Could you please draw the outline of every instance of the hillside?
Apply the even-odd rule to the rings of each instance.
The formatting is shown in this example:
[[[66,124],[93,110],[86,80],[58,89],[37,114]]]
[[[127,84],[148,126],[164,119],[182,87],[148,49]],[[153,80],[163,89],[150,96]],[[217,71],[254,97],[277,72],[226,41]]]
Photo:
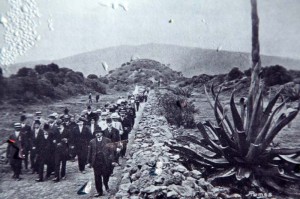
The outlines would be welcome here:
[[[74,70],[82,72],[86,76],[89,74],[106,75],[108,72],[104,70],[101,64],[102,62],[106,62],[109,67],[108,70],[112,70],[129,61],[133,57],[137,57],[141,59],[149,59],[156,60],[162,63],[169,64],[171,69],[182,72],[184,76],[190,77],[199,74],[215,74],[226,73],[234,67],[239,67],[242,71],[250,67],[250,54],[246,53],[211,50],[162,44],[144,44],[146,45],[132,46],[120,46],[107,48],[81,54],[76,55],[58,60],[45,61],[25,63],[16,64],[9,67],[8,75],[16,73],[18,69],[25,66],[28,67],[32,67],[38,64],[48,64],[52,62],[56,63],[62,67],[70,68]],[[270,56],[261,55],[262,62],[263,66],[276,65],[282,65],[289,69],[300,69],[300,60]]]
[[[172,81],[176,81],[179,79],[183,79],[182,74],[171,69],[167,66],[157,61],[152,60],[148,59],[139,59],[128,62],[124,63],[120,67],[115,70],[110,71],[109,75],[104,76],[109,80],[110,87],[117,90],[121,90],[125,91],[129,88],[125,85],[136,84],[144,85],[150,87],[158,84],[159,81],[161,81],[161,85],[169,85]]]
[[[91,92],[106,93],[106,87],[99,79],[85,78],[81,72],[77,72],[72,70],[68,68],[61,68],[56,64],[52,63],[47,65],[37,65],[33,68],[21,68],[17,73],[12,75],[9,77],[2,77],[0,70],[0,104],[7,103],[16,105],[25,104],[31,104],[49,102],[53,100],[59,100],[64,99],[81,94],[85,94]]]

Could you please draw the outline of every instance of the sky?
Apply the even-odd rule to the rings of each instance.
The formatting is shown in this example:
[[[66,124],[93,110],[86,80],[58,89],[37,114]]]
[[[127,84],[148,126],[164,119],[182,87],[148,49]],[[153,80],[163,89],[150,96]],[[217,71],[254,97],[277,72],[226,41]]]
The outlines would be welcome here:
[[[53,60],[89,51],[120,45],[138,45],[150,43],[159,43],[211,49],[219,48],[223,50],[247,52],[251,52],[251,13],[250,0],[117,0],[36,0],[40,12],[39,25],[36,30],[40,38],[31,49],[21,56],[17,57],[16,62],[21,62],[41,60]],[[258,9],[260,21],[260,36],[261,54],[272,55],[300,59],[300,0],[258,0]],[[9,8],[5,0],[0,0],[0,14],[4,14]],[[127,5],[127,11],[116,5],[119,3]],[[0,26],[0,37],[4,36],[4,28]],[[3,38],[0,38],[0,44],[3,45]],[[115,9],[110,5],[115,2]]]

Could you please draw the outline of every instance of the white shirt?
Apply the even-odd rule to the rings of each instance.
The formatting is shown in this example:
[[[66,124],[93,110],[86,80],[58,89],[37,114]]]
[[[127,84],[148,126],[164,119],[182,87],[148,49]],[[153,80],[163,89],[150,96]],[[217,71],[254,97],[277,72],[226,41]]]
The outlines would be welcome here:
[[[82,132],[83,126],[84,125],[80,126],[82,125],[79,125],[79,130],[81,134]]]
[[[48,137],[48,133],[45,132],[44,134],[44,138],[47,139]]]
[[[98,138],[97,139],[98,142],[102,141],[102,137]]]
[[[15,136],[18,138],[20,134],[20,131],[15,131]]]
[[[112,126],[118,130],[119,130],[119,132],[122,136],[123,132],[123,128],[121,122],[117,121],[113,121],[112,124]]]
[[[107,124],[105,120],[103,121],[102,119],[101,122],[100,120],[98,124],[101,129],[104,130],[108,128]]]
[[[95,125],[93,124],[91,124],[91,133],[94,133]]]
[[[21,127],[24,128],[25,127],[25,123],[21,123]]]
[[[64,132],[64,127],[63,127],[59,130],[62,135],[63,130]]]
[[[35,129],[35,138],[37,138],[39,130],[40,129]]]

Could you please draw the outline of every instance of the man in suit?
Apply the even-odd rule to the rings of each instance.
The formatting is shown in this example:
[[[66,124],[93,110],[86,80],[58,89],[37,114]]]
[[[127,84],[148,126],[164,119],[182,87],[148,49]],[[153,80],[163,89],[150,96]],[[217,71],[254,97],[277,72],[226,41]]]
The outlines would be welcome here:
[[[58,133],[56,136],[56,140],[55,161],[55,178],[52,180],[55,182],[59,182],[60,178],[65,179],[67,178],[65,177],[66,171],[66,164],[68,157],[68,144],[70,140],[70,133],[67,128],[66,129],[61,119],[57,120],[58,132]]]
[[[49,169],[51,172],[51,174],[54,174],[55,170],[55,153],[57,140],[56,139],[58,133],[58,128],[56,122],[56,118],[55,114],[50,114],[48,117],[49,133],[53,139],[52,140],[53,144],[51,146],[51,153],[49,155]]]
[[[120,153],[121,157],[124,157],[126,153],[126,151],[128,140],[128,136],[132,128],[132,120],[127,116],[129,115],[123,114],[121,116],[121,121],[124,131],[122,135],[121,134],[121,138],[123,145],[122,149]]]
[[[139,110],[139,108],[141,100],[140,95],[137,95],[135,99],[136,109],[137,113]]]
[[[117,147],[115,151],[114,150],[114,155],[116,158],[116,162],[118,162],[119,156],[120,151],[123,146],[121,142],[121,137],[119,133],[118,129],[114,128],[112,123],[112,119],[111,118],[107,118],[106,120],[107,122],[108,128],[103,131],[103,136],[110,139],[115,145]]]
[[[111,144],[111,140],[105,137],[103,137],[103,131],[97,130],[96,133],[96,138],[92,139],[89,144],[88,160],[90,165],[90,169],[92,166],[94,171],[95,184],[97,192],[96,196],[94,197],[99,197],[103,195],[102,180],[103,177],[103,182],[106,190],[108,193],[109,189],[108,183],[111,173],[111,168],[117,164],[113,161],[115,160],[113,148],[113,147],[108,146]]]
[[[49,178],[51,173],[50,166],[51,166],[50,161],[50,156],[53,143],[54,137],[54,136],[51,132],[50,134],[50,129],[49,124],[44,124],[43,133],[41,133],[39,134],[37,139],[36,146],[38,166],[38,179],[35,180],[38,182],[42,182],[44,179],[43,175],[44,173],[44,165],[47,165],[46,176],[47,180]]]
[[[69,159],[74,162],[75,160],[76,153],[74,143],[74,134],[73,130],[76,126],[77,128],[77,122],[76,124],[74,115],[70,115],[70,119],[69,120],[65,120],[65,125],[64,127],[68,130],[69,134],[69,140],[68,144],[69,148]]]
[[[104,131],[103,129],[103,136],[110,139],[113,142],[119,142],[121,140],[120,135],[118,130],[112,126],[112,120],[111,118],[107,118],[106,120],[108,128],[107,127]]]
[[[21,127],[21,131],[20,131],[22,135],[23,139],[24,147],[23,151],[25,156],[24,159],[25,169],[28,170],[28,157],[30,149],[31,149],[30,144],[30,138],[31,128],[26,122],[27,119],[25,115],[23,115],[20,117]]]
[[[91,125],[91,120],[93,120],[97,121],[98,119],[98,115],[92,111],[91,106],[88,106],[87,109],[86,117],[87,121],[86,125],[87,123],[87,125]]]
[[[78,157],[78,161],[79,171],[84,174],[85,172],[85,165],[87,164],[88,146],[90,141],[93,137],[88,127],[84,125],[84,118],[79,118],[78,125],[78,126],[73,129],[74,141],[75,150]]]
[[[30,153],[30,157],[32,173],[33,174],[38,172],[38,168],[37,153],[37,141],[40,134],[44,134],[43,133],[42,129],[40,129],[41,122],[39,120],[35,120],[34,123],[34,127],[31,132],[30,139],[30,146],[31,148]]]
[[[7,149],[7,153],[6,155],[8,159],[14,174],[13,175],[13,179],[14,177],[17,181],[21,180],[20,176],[22,164],[22,160],[24,157],[22,153],[22,152],[24,145],[23,138],[21,132],[21,125],[20,123],[16,123],[14,124],[15,132],[10,135],[9,138],[9,143]]]

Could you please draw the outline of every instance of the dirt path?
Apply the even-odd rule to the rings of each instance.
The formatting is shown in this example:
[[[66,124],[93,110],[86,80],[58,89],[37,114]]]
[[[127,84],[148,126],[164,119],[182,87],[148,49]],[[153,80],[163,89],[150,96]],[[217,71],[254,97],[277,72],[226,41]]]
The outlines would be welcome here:
[[[21,181],[16,181],[11,178],[12,172],[6,174],[0,178],[0,199],[19,199],[24,198],[28,199],[53,198],[57,199],[78,198],[91,198],[96,192],[94,182],[93,169],[87,168],[86,174],[81,174],[78,169],[77,161],[73,162],[68,161],[67,163],[66,180],[62,180],[58,183],[55,183],[50,180],[43,182],[34,182],[37,178],[37,174],[31,174],[31,172],[23,172],[22,179]],[[49,113],[55,111],[60,112],[67,106],[69,108],[71,113],[79,113],[87,103],[86,96],[81,96],[75,99],[70,99],[47,106],[47,110]],[[114,194],[118,191],[118,186],[122,178],[122,170],[124,169],[126,158],[120,160],[120,166],[115,167],[114,173],[110,179],[109,183],[111,190],[111,194],[104,192],[105,195],[100,198],[114,198]],[[92,189],[90,194],[84,195],[77,195],[77,192],[82,185],[89,180],[92,180]],[[100,103],[94,106],[94,108],[100,107],[109,101],[116,101],[118,95],[124,96],[126,94],[122,93],[117,95],[109,95],[103,96]],[[142,114],[145,104],[142,102],[140,110],[137,114],[135,125],[129,136],[131,140],[136,130]],[[39,107],[32,107],[33,110]],[[9,167],[9,165],[5,165],[5,167]]]

